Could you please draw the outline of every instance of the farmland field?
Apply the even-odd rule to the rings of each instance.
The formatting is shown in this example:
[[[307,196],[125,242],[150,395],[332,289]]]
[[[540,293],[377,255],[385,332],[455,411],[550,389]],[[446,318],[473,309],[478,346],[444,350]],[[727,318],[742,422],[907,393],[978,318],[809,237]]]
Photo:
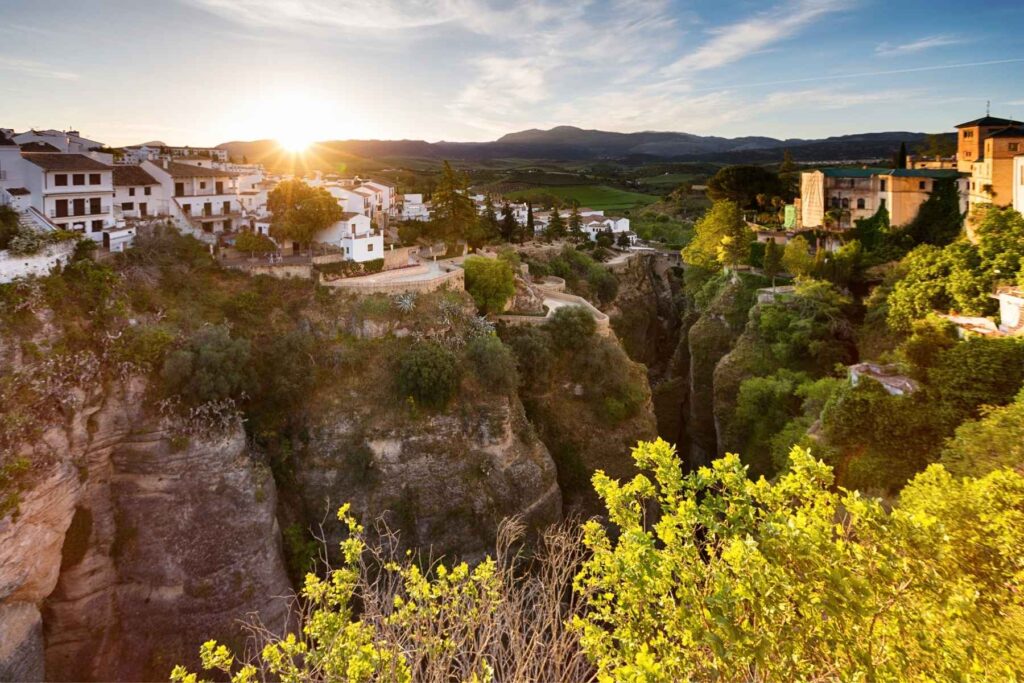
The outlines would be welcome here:
[[[613,188],[605,185],[570,185],[568,186],[553,186],[535,187],[512,192],[507,195],[509,199],[539,201],[546,197],[554,196],[565,201],[574,201],[583,206],[599,210],[625,210],[647,205],[659,201],[657,196]]]

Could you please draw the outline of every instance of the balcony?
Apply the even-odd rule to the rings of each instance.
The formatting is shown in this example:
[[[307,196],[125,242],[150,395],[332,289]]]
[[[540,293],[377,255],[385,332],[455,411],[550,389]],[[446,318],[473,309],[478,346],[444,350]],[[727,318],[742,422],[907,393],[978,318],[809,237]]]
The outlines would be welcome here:
[[[102,205],[99,211],[93,211],[90,207],[86,206],[83,212],[76,212],[72,207],[65,211],[60,211],[56,209],[49,209],[46,215],[50,218],[73,218],[106,215],[110,213],[111,209],[110,205]]]

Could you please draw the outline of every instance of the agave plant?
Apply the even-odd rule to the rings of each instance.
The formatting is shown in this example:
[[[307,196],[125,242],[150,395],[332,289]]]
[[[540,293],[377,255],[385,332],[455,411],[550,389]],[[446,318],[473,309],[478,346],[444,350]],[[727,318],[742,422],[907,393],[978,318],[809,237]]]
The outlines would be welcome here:
[[[394,305],[403,313],[411,313],[415,308],[417,300],[417,296],[415,292],[405,292],[399,294],[394,297]]]

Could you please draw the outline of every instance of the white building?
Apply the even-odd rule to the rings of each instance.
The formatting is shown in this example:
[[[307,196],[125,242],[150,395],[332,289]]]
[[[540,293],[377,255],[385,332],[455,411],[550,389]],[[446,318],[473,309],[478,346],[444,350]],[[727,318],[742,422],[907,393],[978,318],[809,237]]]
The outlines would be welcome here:
[[[358,262],[363,262],[384,257],[383,235],[379,232],[375,232],[369,217],[365,214],[348,212],[344,214],[342,219],[326,230],[317,235],[316,242],[334,245],[341,249],[346,259]]]
[[[31,147],[35,144],[53,146],[57,152],[85,154],[93,150],[104,146],[101,142],[82,137],[77,130],[60,131],[52,129],[45,130],[31,130],[13,136],[13,141],[20,146],[25,145],[29,146],[28,151],[32,151]]]
[[[163,196],[167,198],[167,211],[183,231],[187,232],[206,242],[213,242],[215,234],[234,230],[245,216],[237,192],[236,177],[232,172],[193,164],[163,160],[159,162],[146,161],[139,166],[161,185]]]
[[[168,201],[163,192],[163,186],[154,178],[139,166],[123,165],[114,165],[113,170],[114,198],[115,211],[120,211],[125,218],[142,218],[169,215]]]
[[[112,167],[80,154],[42,153],[24,153],[20,156],[26,163],[22,172],[23,187],[28,190],[32,198],[31,205],[59,228],[83,233],[95,241],[103,243],[103,230],[115,227],[113,204],[113,190]]]
[[[430,220],[430,213],[423,201],[423,194],[404,194],[402,197],[402,203],[401,216],[402,220],[425,221]]]
[[[349,213],[358,213],[370,216],[371,212],[371,203],[373,198],[372,194],[365,192],[358,192],[350,186],[346,186],[338,183],[327,183],[321,186],[335,198],[344,212]]]

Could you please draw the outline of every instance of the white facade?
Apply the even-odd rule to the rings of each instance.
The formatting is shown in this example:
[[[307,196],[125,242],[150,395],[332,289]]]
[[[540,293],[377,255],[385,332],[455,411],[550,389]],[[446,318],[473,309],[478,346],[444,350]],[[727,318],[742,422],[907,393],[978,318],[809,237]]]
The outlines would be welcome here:
[[[162,185],[138,166],[116,165],[113,172],[114,182],[114,207],[124,218],[145,218],[153,216],[170,216],[167,198],[164,194]]]
[[[365,194],[357,192],[348,187],[334,183],[329,183],[322,186],[325,190],[335,198],[344,212],[349,213],[360,213],[369,216],[370,214],[371,198]]]
[[[369,217],[363,214],[349,213],[332,226],[317,235],[316,241],[325,244],[331,244],[340,248],[346,259],[358,262],[363,262],[384,257],[383,234],[374,231]]]
[[[167,197],[168,215],[172,217],[181,229],[204,241],[211,242],[215,234],[234,230],[246,217],[241,206],[234,175],[227,171],[163,160],[159,162],[145,161],[140,166],[161,185],[163,196]]]
[[[23,133],[14,135],[13,139],[18,145],[33,143],[44,143],[56,147],[60,152],[69,153],[85,154],[94,148],[104,147],[101,142],[82,137],[76,130],[61,131],[49,129],[40,131],[32,130]]]
[[[23,187],[30,192],[32,207],[40,212],[58,228],[81,233],[102,244],[104,230],[115,227],[116,223],[114,215],[112,168],[80,154],[31,154],[21,155],[24,162],[22,174]]]
[[[402,207],[401,216],[402,220],[406,220],[425,221],[430,219],[430,213],[423,201],[423,194],[404,194],[402,200]]]

